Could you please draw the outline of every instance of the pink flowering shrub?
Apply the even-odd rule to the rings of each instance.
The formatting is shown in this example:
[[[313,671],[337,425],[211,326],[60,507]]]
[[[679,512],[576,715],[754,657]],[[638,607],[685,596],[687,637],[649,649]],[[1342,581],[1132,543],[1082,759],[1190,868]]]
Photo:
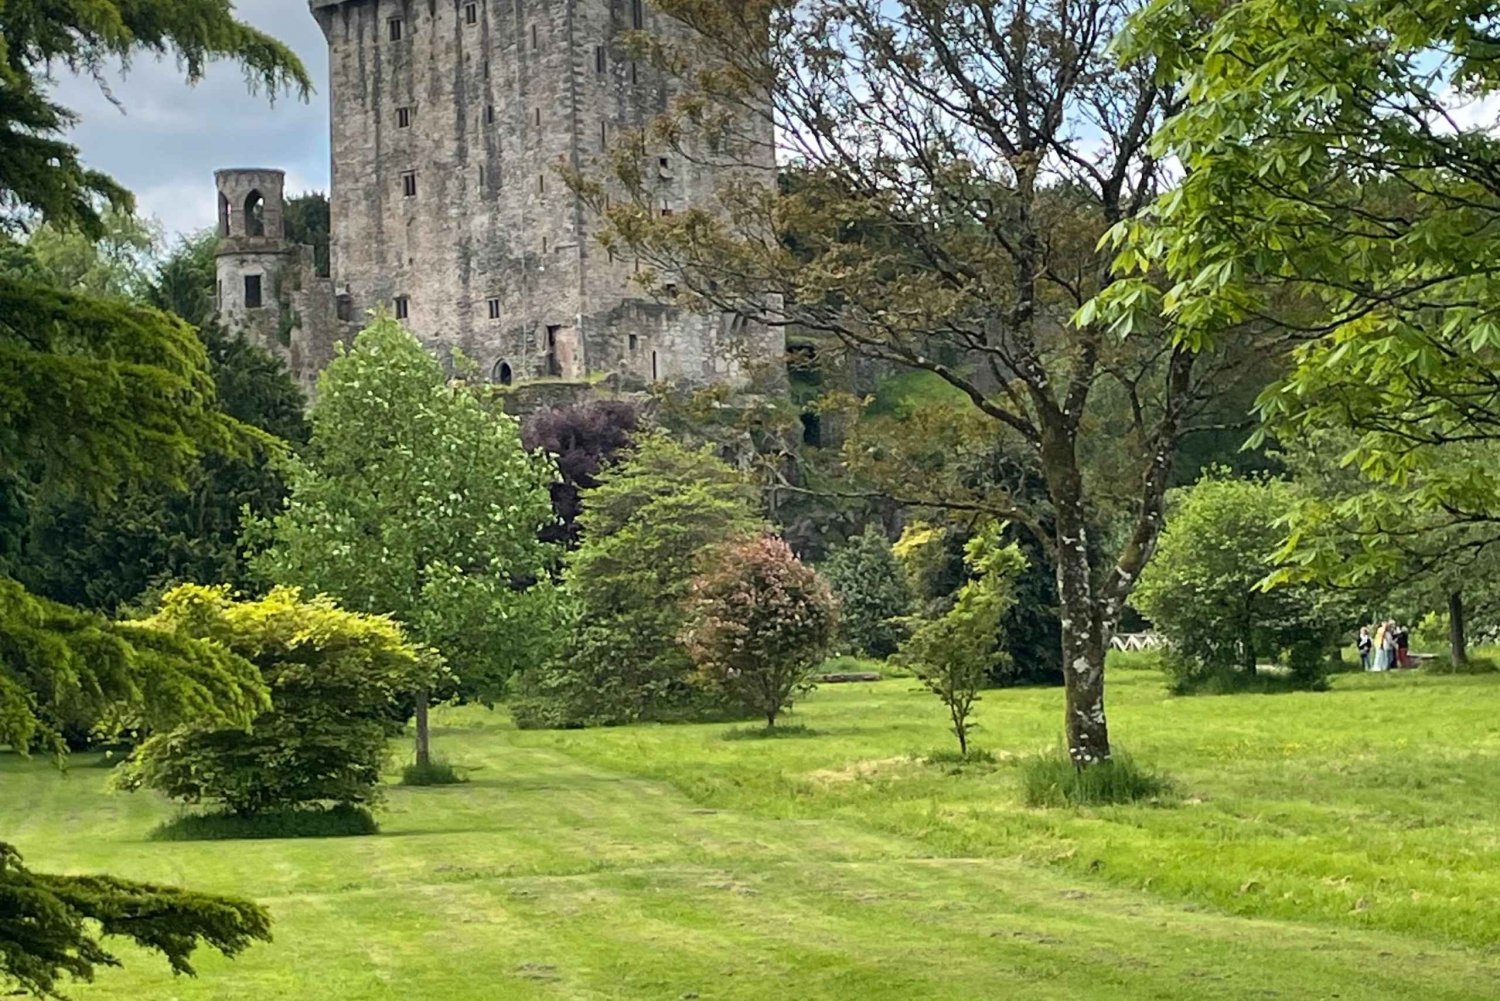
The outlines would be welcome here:
[[[722,545],[711,554],[705,571],[692,581],[687,602],[687,616],[682,638],[703,682],[721,689],[774,726],[777,716],[790,705],[796,693],[809,687],[811,670],[826,657],[837,632],[837,605],[829,586],[814,569],[802,563],[780,537],[766,536]]]

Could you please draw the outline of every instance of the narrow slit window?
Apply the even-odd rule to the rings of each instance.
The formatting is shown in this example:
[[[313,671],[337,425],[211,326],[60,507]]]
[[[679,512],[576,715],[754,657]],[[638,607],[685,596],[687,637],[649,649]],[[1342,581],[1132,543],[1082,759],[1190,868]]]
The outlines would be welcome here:
[[[633,353],[638,350],[638,335],[634,334],[630,334],[628,337],[628,343],[629,351]]]
[[[477,172],[478,180],[478,184],[480,188],[484,188],[486,175],[484,166],[480,165]]]
[[[487,300],[487,306],[488,318],[491,320],[497,320],[501,318],[501,300],[498,298],[491,298]]]
[[[630,82],[635,85],[638,81],[637,63],[633,60],[630,64]]]
[[[400,41],[404,38],[404,20],[400,17],[393,17],[388,19],[388,39],[393,42]]]
[[[535,108],[533,117],[535,126],[540,126],[541,122],[541,109]]]
[[[642,28],[644,21],[643,0],[632,0],[631,7],[631,15],[632,27],[636,29]]]
[[[417,192],[417,180],[415,172],[409,171],[402,174],[402,184],[403,196],[407,198],[412,198],[416,196]]]
[[[536,24],[533,23],[530,27],[530,36],[531,48],[534,50],[538,48],[538,30]]]
[[[409,297],[404,295],[394,297],[394,305],[395,317],[398,319],[407,319],[409,316]]]
[[[398,128],[407,128],[411,126],[412,122],[412,107],[401,107],[397,109],[397,124]]]
[[[652,381],[659,381],[658,355],[656,351],[652,350],[651,357]]]
[[[478,23],[478,5],[474,3],[465,4],[464,15],[466,24],[473,25]]]
[[[483,76],[487,81],[491,76],[491,66],[489,58],[485,58],[483,61]]]
[[[548,240],[545,236],[541,238],[541,249],[544,254],[548,251]]]
[[[538,175],[538,193],[545,193],[545,175]]]
[[[606,52],[604,46],[600,45],[595,47],[595,65],[597,74],[603,74],[606,70]]]
[[[245,306],[251,309],[261,308],[263,304],[262,283],[262,276],[257,274],[244,276]]]
[[[607,123],[601,121],[600,126],[600,139],[601,149],[607,149]]]
[[[496,110],[493,104],[486,105],[484,116],[485,124],[493,124],[496,119]]]

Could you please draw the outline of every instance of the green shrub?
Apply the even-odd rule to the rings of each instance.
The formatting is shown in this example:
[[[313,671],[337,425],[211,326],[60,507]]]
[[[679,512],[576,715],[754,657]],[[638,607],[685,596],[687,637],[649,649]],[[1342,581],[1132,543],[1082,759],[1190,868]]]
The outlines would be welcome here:
[[[387,757],[388,741],[403,728],[396,706],[418,688],[431,683],[432,666],[389,619],[350,613],[325,598],[303,600],[296,590],[277,588],[261,601],[235,602],[225,589],[185,585],[167,594],[161,611],[146,623],[152,628],[213,641],[256,665],[271,692],[270,709],[256,715],[246,730],[212,723],[182,726],[147,738],[117,774],[125,788],[149,787],[183,803],[209,802],[222,810],[244,816],[300,810],[314,805],[371,803],[378,799],[380,770]]]
[[[812,673],[834,641],[838,628],[837,604],[827,583],[810,567],[800,561],[783,540],[772,535],[716,547],[704,571],[692,582],[681,639],[697,667],[697,676],[707,688],[723,692],[732,701],[766,720],[767,727],[773,727],[779,715],[792,705],[794,697],[813,686]]]
[[[370,811],[344,802],[325,809],[282,809],[248,816],[230,813],[187,814],[159,826],[148,835],[153,841],[188,841],[339,837],[372,835],[378,832],[378,825]]]
[[[1143,572],[1131,601],[1172,644],[1172,654],[1162,661],[1176,691],[1196,690],[1207,680],[1230,670],[1255,675],[1257,659],[1279,659],[1290,671],[1289,677],[1306,689],[1325,688],[1329,651],[1336,648],[1340,631],[1355,617],[1349,596],[1304,585],[1261,586],[1276,567],[1275,554],[1286,533],[1279,520],[1292,505],[1291,485],[1277,480],[1233,480],[1221,472],[1211,472],[1189,489],[1173,492],[1169,516],[1155,555]]]
[[[658,434],[639,438],[628,458],[599,476],[599,486],[583,491],[583,509],[578,519],[583,541],[565,560],[564,587],[575,622],[563,653],[514,677],[507,694],[513,716],[522,727],[567,727],[620,724],[645,719],[722,717],[723,701],[692,682],[694,665],[681,642],[686,594],[707,553],[720,544],[757,535],[762,526],[752,509],[753,493],[743,476],[708,452],[687,449]]]
[[[440,759],[434,759],[426,763],[409,763],[402,768],[401,784],[408,786],[430,786],[460,784],[468,780],[454,765]]]
[[[1109,761],[1082,768],[1075,767],[1064,746],[1054,750],[1025,759],[1020,768],[1024,798],[1027,805],[1035,807],[1093,806],[1161,800],[1171,795],[1174,786],[1164,775],[1139,767],[1128,754],[1116,749]]]
[[[868,657],[887,658],[896,651],[906,632],[901,619],[911,612],[912,597],[904,572],[895,557],[888,539],[876,526],[872,525],[832,554],[821,569],[840,602],[841,636],[854,651]]]

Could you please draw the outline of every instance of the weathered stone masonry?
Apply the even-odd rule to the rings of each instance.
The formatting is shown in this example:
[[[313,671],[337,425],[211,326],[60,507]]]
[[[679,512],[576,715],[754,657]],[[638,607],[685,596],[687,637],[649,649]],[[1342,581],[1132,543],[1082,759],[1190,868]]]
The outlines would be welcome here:
[[[785,354],[780,330],[737,325],[729,318],[688,313],[650,299],[633,282],[634,260],[611,258],[594,238],[600,223],[558,177],[556,167],[586,168],[624,128],[639,127],[667,108],[673,85],[645,62],[634,63],[619,43],[623,33],[638,28],[660,33],[686,31],[638,0],[310,0],[329,45],[332,155],[332,281],[317,280],[301,249],[287,245],[280,226],[281,180],[278,171],[221,171],[221,298],[225,321],[277,345],[306,384],[372,308],[389,307],[446,362],[458,350],[496,382],[617,376],[621,384],[743,382],[746,360],[775,363]],[[711,203],[722,170],[662,154],[645,165],[658,187],[660,212]],[[235,227],[253,196],[262,198],[264,236]],[[245,278],[262,274],[262,306],[247,305]],[[756,146],[767,151],[765,163],[747,168],[775,181],[768,134]]]

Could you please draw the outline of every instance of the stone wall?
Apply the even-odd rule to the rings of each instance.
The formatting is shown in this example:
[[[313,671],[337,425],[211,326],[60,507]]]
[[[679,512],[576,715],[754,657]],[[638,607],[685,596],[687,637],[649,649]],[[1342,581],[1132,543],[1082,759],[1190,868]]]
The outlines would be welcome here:
[[[727,318],[690,314],[650,299],[634,284],[635,262],[610,259],[594,238],[600,223],[562,183],[557,166],[587,170],[624,128],[640,126],[668,107],[669,83],[646,64],[631,62],[619,39],[637,25],[659,33],[683,30],[636,0],[314,0],[311,6],[329,42],[333,170],[332,284],[351,295],[354,314],[405,299],[407,325],[446,360],[456,348],[496,379],[504,366],[513,379],[614,374],[644,381],[742,381],[738,350],[778,359],[783,350],[777,330],[734,328]],[[709,201],[723,172],[668,155],[648,163],[666,211]],[[760,170],[773,183],[768,124]]]

